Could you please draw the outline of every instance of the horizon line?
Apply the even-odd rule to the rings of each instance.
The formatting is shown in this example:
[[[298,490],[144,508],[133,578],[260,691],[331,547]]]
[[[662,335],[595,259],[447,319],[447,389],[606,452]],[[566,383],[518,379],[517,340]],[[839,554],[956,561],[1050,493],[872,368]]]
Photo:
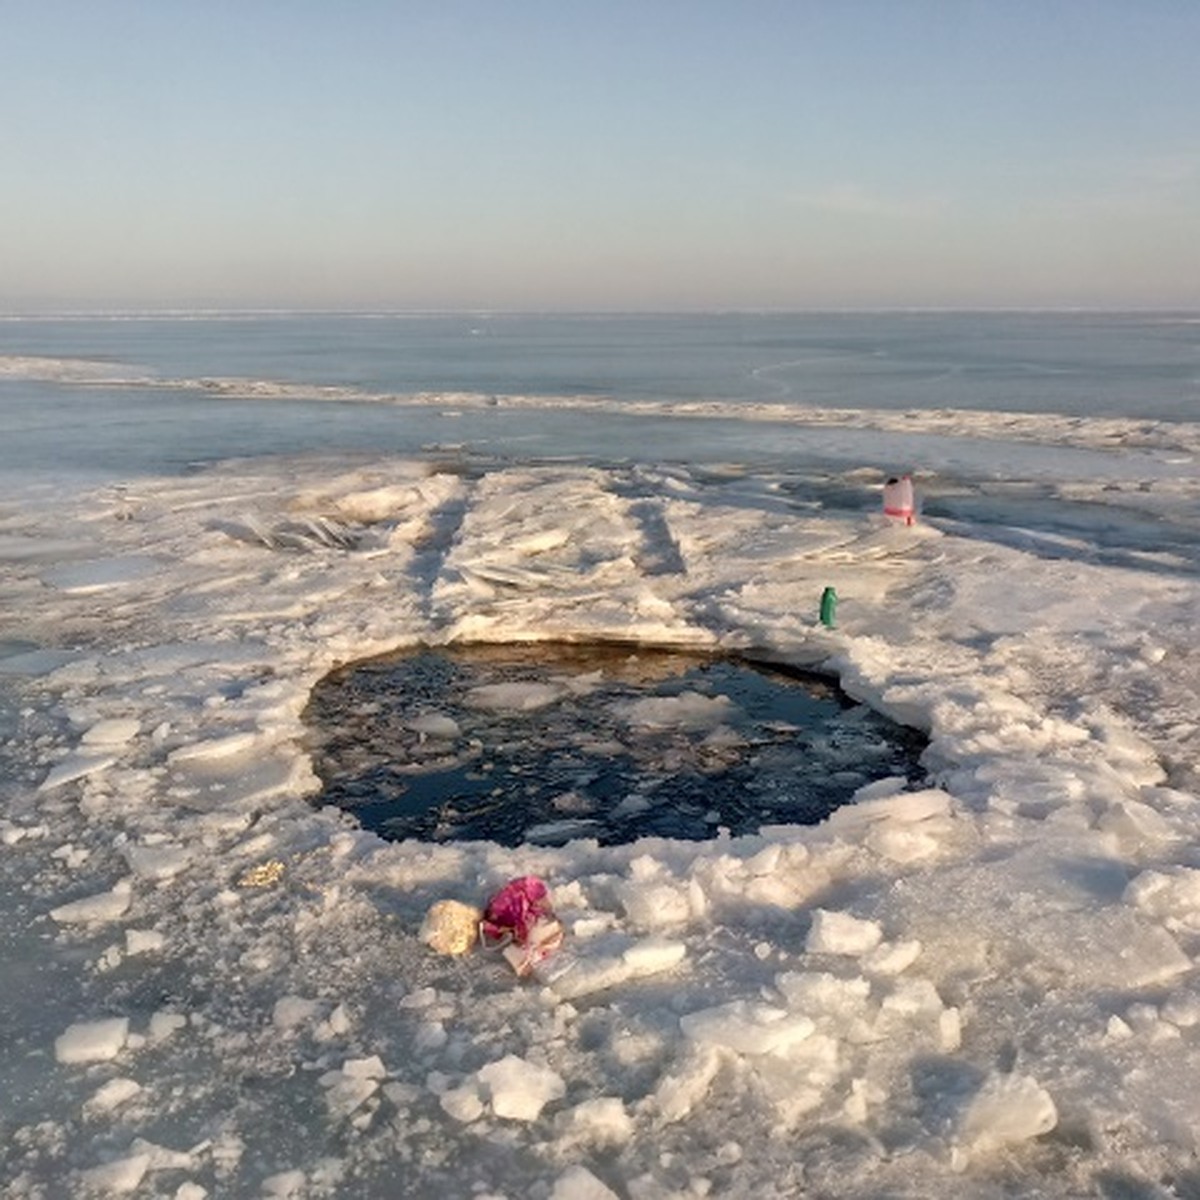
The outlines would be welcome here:
[[[134,306],[0,309],[0,321],[119,319],[193,319],[317,317],[340,318],[523,317],[597,318],[614,317],[794,316],[869,315],[1015,315],[1019,314],[1100,315],[1200,315],[1200,306],[1156,305],[970,305],[786,306],[717,306],[701,308],[561,308],[471,306],[418,308],[378,306],[355,307],[291,306],[177,306],[143,307]]]

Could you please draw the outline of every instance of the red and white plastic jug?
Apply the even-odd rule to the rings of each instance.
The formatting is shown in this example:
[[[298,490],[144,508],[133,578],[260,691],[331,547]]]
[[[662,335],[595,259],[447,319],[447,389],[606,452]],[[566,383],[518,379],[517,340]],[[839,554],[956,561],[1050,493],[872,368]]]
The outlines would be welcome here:
[[[913,524],[915,511],[914,492],[911,476],[905,475],[898,478],[894,477],[887,480],[883,489],[883,514],[892,520],[902,520],[908,525]]]

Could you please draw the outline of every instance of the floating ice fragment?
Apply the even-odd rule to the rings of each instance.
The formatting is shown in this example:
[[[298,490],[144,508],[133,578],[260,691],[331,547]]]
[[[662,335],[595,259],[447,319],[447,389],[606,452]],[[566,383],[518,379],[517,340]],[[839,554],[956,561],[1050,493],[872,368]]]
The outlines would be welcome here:
[[[739,710],[727,696],[708,696],[690,691],[677,696],[652,697],[616,706],[617,714],[631,726],[655,730],[678,729],[688,731],[712,730],[726,722]]]
[[[314,1021],[321,1009],[321,1002],[294,995],[287,995],[278,999],[274,1006],[272,1019],[276,1028],[283,1032]]]
[[[294,1197],[300,1197],[305,1193],[307,1186],[307,1178],[303,1170],[292,1169],[276,1173],[262,1180],[261,1190],[264,1195],[280,1200],[289,1200]]]
[[[103,745],[108,746],[126,745],[140,730],[140,722],[135,718],[110,718],[96,722],[84,733],[81,740],[82,744],[89,746]]]
[[[319,1042],[328,1042],[347,1033],[351,1027],[350,1015],[343,1004],[338,1004],[330,1013],[326,1019],[318,1022],[314,1027],[313,1034],[314,1039]]]
[[[340,1072],[331,1072],[322,1078],[322,1083],[326,1088],[325,1099],[330,1115],[336,1120],[342,1120],[350,1117],[360,1109],[379,1089],[379,1079],[348,1076]]]
[[[136,877],[152,880],[166,880],[172,878],[187,866],[190,861],[191,853],[183,847],[175,844],[159,844],[157,845],[127,845],[121,849],[131,870]]]
[[[920,940],[908,940],[891,943],[881,943],[862,957],[861,963],[863,970],[872,975],[892,976],[901,974],[917,960],[923,948]]]
[[[125,1046],[129,1032],[129,1018],[108,1018],[95,1021],[71,1024],[55,1041],[55,1058],[61,1064],[77,1064],[111,1060],[116,1057]]]
[[[137,1137],[132,1143],[130,1149],[133,1154],[145,1154],[149,1160],[148,1171],[170,1170],[185,1170],[195,1168],[195,1153],[191,1151],[178,1151]]]
[[[405,723],[409,729],[423,736],[450,740],[460,736],[461,730],[459,724],[449,716],[437,713],[428,713],[412,718]]]
[[[473,1081],[468,1081],[461,1086],[445,1091],[439,1097],[440,1107],[453,1119],[464,1124],[472,1123],[484,1114],[484,1104]]]
[[[419,1052],[433,1052],[441,1049],[447,1044],[449,1036],[441,1021],[426,1021],[419,1025],[414,1035],[412,1044],[415,1051]]]
[[[103,1084],[84,1104],[85,1115],[95,1115],[109,1112],[130,1100],[142,1090],[141,1085],[131,1078],[125,1077],[116,1077]]]
[[[594,819],[568,818],[539,823],[526,828],[524,838],[531,844],[551,844],[556,845],[586,837],[595,832],[599,826],[599,822]]]
[[[556,1181],[549,1200],[619,1200],[618,1196],[585,1167],[577,1164],[568,1168]]]
[[[372,1056],[356,1059],[348,1059],[344,1061],[341,1070],[343,1075],[354,1078],[381,1079],[385,1077],[387,1072],[384,1064],[377,1054]]]
[[[530,712],[546,707],[560,700],[564,694],[564,690],[560,685],[550,683],[513,681],[504,683],[487,684],[469,690],[464,698],[464,704],[468,707],[492,711]]]
[[[90,852],[87,848],[77,847],[70,842],[59,847],[51,853],[51,858],[64,864],[69,870],[74,871],[84,864],[90,856]]]
[[[64,904],[51,910],[50,916],[61,924],[101,923],[116,920],[128,910],[133,895],[130,880],[120,880],[111,890]]]
[[[865,955],[879,945],[883,936],[882,928],[877,922],[856,918],[848,913],[819,909],[814,912],[811,927],[806,939],[806,950],[810,953],[821,953],[852,957]]]
[[[86,1189],[114,1194],[120,1194],[132,1192],[138,1188],[150,1167],[150,1156],[146,1154],[136,1154],[80,1172],[80,1179]]]
[[[558,1125],[570,1142],[580,1142],[592,1145],[623,1145],[633,1136],[634,1124],[622,1101],[616,1097],[597,1097],[581,1103],[563,1115]]]
[[[513,1055],[509,1055],[482,1068],[476,1075],[487,1090],[495,1116],[522,1121],[535,1121],[547,1103],[565,1096],[566,1087],[562,1077],[552,1070]]]
[[[153,930],[146,930],[126,929],[125,934],[125,952],[127,956],[134,956],[163,949],[166,944],[166,938],[163,933]]]
[[[0,821],[0,845],[13,846],[24,840],[37,840],[45,837],[49,831],[46,825],[27,826],[19,825],[6,819]]]
[[[117,761],[116,753],[76,753],[70,755],[54,766],[45,777],[39,787],[38,791],[47,791],[66,783],[94,774],[106,769]]]
[[[185,1028],[189,1021],[184,1014],[167,1010],[159,1010],[151,1016],[148,1029],[149,1038],[153,1041],[161,1041],[167,1039],[180,1029]]]
[[[402,997],[398,1003],[401,1008],[417,1010],[430,1007],[438,1001],[438,990],[430,986],[416,989]]]

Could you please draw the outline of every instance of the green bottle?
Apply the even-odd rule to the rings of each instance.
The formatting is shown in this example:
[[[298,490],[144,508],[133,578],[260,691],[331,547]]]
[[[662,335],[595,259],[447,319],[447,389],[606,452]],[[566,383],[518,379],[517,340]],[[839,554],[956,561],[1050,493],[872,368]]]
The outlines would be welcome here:
[[[836,612],[838,600],[835,588],[831,586],[826,586],[823,591],[820,603],[820,622],[826,627],[831,629],[836,626]]]

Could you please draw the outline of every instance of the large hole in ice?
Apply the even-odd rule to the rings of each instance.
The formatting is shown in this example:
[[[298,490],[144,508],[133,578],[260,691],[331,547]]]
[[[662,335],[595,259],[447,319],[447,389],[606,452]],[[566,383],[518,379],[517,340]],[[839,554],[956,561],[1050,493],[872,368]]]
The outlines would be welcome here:
[[[319,800],[351,811],[364,826],[389,839],[468,840],[556,845],[584,836],[609,845],[651,835],[700,841],[725,828],[735,835],[754,832],[763,824],[816,823],[851,798],[856,788],[890,775],[917,781],[925,738],[850,700],[826,678],[738,658],[620,645],[532,643],[425,648],[347,665],[318,682],[306,713],[315,767],[325,786]]]

